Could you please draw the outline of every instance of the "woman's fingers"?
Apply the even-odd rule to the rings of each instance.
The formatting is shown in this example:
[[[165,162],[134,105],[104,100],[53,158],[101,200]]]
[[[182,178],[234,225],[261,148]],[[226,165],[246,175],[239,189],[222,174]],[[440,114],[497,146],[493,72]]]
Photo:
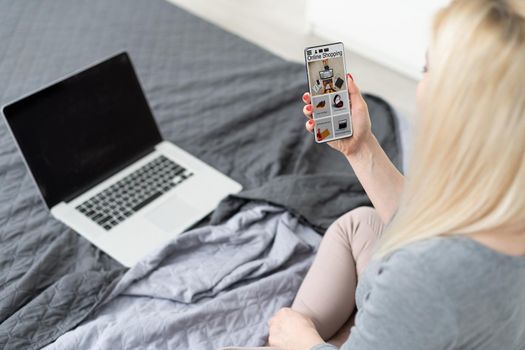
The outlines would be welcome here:
[[[311,118],[312,114],[312,105],[310,104],[308,104],[303,107],[303,113],[307,118]]]
[[[309,92],[305,92],[302,97],[303,102],[307,104],[310,104],[311,102],[311,100]]]
[[[366,108],[366,103],[362,96],[358,87],[353,79],[352,75],[351,74],[347,74],[347,81],[348,91],[349,93],[352,106],[352,109],[357,108],[359,109]]]
[[[312,106],[310,103],[311,99],[310,98],[310,94],[307,92],[306,91],[303,95],[302,99],[305,104],[306,104],[303,108],[303,113],[307,118],[311,118],[312,114]]]
[[[307,121],[305,125],[306,128],[309,132],[313,132],[314,128],[315,128],[315,124],[313,120],[311,119]]]

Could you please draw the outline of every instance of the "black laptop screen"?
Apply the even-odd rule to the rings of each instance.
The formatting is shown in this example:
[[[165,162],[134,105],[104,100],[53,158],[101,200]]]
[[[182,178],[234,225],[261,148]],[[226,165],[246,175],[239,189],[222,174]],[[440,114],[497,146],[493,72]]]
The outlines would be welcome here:
[[[16,102],[4,108],[4,114],[48,207],[79,194],[113,174],[149,151],[162,140],[128,56],[123,53]]]

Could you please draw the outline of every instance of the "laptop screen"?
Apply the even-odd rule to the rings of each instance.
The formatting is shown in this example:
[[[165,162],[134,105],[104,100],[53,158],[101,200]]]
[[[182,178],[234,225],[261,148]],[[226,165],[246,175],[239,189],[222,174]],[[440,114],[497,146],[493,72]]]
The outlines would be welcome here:
[[[161,137],[127,53],[122,53],[5,107],[4,113],[13,134],[48,207],[50,208],[60,202],[69,200],[112,175],[150,151],[157,143],[161,142]]]

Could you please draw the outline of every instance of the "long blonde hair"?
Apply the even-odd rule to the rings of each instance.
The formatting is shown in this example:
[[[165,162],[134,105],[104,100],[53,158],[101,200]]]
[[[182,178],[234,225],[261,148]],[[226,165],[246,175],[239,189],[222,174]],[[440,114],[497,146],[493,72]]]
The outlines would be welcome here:
[[[417,121],[412,153],[405,186],[398,211],[386,231],[377,254],[382,256],[409,243],[440,235],[465,234],[525,225],[525,0],[455,0],[435,16],[428,55],[430,67],[422,114]]]

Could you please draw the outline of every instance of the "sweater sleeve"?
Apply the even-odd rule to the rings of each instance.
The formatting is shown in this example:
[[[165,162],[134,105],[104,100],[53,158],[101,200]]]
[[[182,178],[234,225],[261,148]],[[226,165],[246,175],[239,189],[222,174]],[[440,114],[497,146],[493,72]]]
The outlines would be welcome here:
[[[340,350],[437,350],[450,349],[455,342],[457,329],[455,310],[437,273],[431,270],[425,265],[424,257],[419,257],[406,250],[396,252],[380,265],[372,280],[370,291],[365,295],[361,308],[357,313],[355,325],[352,329],[348,340]],[[314,350],[332,350],[337,348],[327,344],[319,344]]]

